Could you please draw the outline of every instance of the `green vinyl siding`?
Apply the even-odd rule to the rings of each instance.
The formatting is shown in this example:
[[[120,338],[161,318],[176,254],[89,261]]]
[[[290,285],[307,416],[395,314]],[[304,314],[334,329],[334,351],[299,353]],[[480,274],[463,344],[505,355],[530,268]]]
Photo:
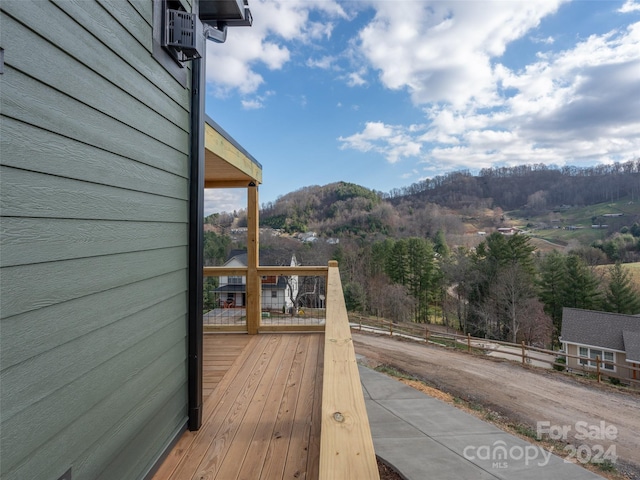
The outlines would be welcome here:
[[[143,479],[187,421],[187,361],[189,153],[190,93],[152,56],[153,20],[152,0],[59,0],[43,1],[4,0],[0,5],[0,44],[6,56],[2,81],[0,137],[0,268],[0,477],[4,479],[58,478],[71,467],[73,479]]]
[[[0,126],[0,144],[3,156],[3,164],[12,167],[100,184],[107,185],[180,199],[184,199],[188,191],[188,179],[167,171],[159,166],[149,165],[121,155],[115,154],[82,142],[11,118],[5,118]],[[30,151],[39,153],[25,158],[21,153],[25,144],[30,145]]]

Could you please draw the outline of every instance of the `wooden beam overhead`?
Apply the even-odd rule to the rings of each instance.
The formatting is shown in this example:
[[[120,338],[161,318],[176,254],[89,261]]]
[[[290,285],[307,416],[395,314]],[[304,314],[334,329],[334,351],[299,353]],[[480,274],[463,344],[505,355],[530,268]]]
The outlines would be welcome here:
[[[262,166],[217,124],[208,117],[205,126],[205,188],[246,188],[251,183],[258,184],[262,183]]]

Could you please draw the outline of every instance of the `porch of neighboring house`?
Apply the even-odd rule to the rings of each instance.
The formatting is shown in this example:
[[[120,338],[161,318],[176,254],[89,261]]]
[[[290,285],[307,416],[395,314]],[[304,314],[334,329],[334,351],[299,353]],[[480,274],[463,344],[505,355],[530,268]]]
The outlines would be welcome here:
[[[205,334],[204,339],[204,367],[203,384],[204,398],[203,425],[198,432],[185,432],[155,476],[153,480],[186,479],[233,479],[318,478],[320,453],[320,426],[324,345],[324,333],[299,333],[273,334],[258,335],[234,334]]]

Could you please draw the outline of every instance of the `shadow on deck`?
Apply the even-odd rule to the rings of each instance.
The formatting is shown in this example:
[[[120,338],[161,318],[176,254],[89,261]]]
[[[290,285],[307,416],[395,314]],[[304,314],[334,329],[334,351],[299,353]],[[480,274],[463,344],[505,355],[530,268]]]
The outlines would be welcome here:
[[[204,335],[203,382],[204,406],[202,428],[196,432],[185,432],[154,476],[153,480],[205,479],[209,480],[298,478],[317,479],[319,470],[321,409],[324,344],[324,333],[284,334],[257,335],[233,334]]]

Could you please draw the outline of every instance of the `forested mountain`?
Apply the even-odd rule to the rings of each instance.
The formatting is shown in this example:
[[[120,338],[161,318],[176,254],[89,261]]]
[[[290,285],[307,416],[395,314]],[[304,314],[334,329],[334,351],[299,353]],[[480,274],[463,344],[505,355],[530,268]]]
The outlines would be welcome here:
[[[395,204],[403,199],[410,198],[457,209],[480,202],[490,207],[499,207],[505,210],[512,210],[528,207],[550,207],[564,205],[589,205],[629,197],[631,201],[640,200],[640,159],[628,162],[582,168],[568,166],[559,168],[542,164],[482,169],[476,177],[467,171],[459,171],[417,182],[405,188],[392,190],[386,197]]]
[[[351,183],[339,182],[323,186],[310,186],[291,192],[261,207],[261,227],[272,227],[259,238],[261,263],[287,265],[294,253],[302,265],[322,265],[332,258],[338,260],[348,309],[399,321],[442,322],[478,336],[546,345],[556,342],[560,331],[562,307],[600,309],[622,313],[640,313],[639,291],[622,263],[640,262],[640,160],[633,162],[588,168],[528,166],[482,170],[476,177],[468,172],[456,172],[387,193],[377,192]],[[205,233],[205,260],[210,264],[222,264],[227,250],[244,246],[241,231],[244,213],[218,214],[206,218],[210,231]],[[549,244],[543,232],[561,232],[551,250],[539,249]],[[608,264],[607,270],[597,270],[596,265]],[[522,228],[530,230],[527,234],[518,233]]]
[[[351,183],[339,182],[323,186],[309,186],[287,194],[272,202],[263,205],[261,213],[261,225],[283,230],[290,233],[313,230],[324,236],[375,235],[405,237],[409,236],[432,237],[440,230],[449,235],[459,235],[465,232],[465,218],[484,218],[484,222],[476,225],[479,229],[502,226],[503,212],[517,210],[538,214],[565,206],[581,206],[614,201],[625,198],[630,202],[640,203],[640,159],[634,161],[585,168],[571,167],[548,167],[544,165],[529,165],[484,169],[474,176],[467,171],[459,171],[429,179],[386,193],[374,191]]]
[[[323,186],[309,186],[282,196],[274,202],[262,205],[260,226],[281,229],[288,233],[314,231],[325,237],[379,236],[388,237],[416,235],[426,237],[433,236],[439,230],[445,230],[450,233],[463,233],[464,228],[457,212],[433,204],[421,205],[418,212],[411,202],[398,202],[394,204],[385,199],[386,195],[351,183],[339,182]]]

